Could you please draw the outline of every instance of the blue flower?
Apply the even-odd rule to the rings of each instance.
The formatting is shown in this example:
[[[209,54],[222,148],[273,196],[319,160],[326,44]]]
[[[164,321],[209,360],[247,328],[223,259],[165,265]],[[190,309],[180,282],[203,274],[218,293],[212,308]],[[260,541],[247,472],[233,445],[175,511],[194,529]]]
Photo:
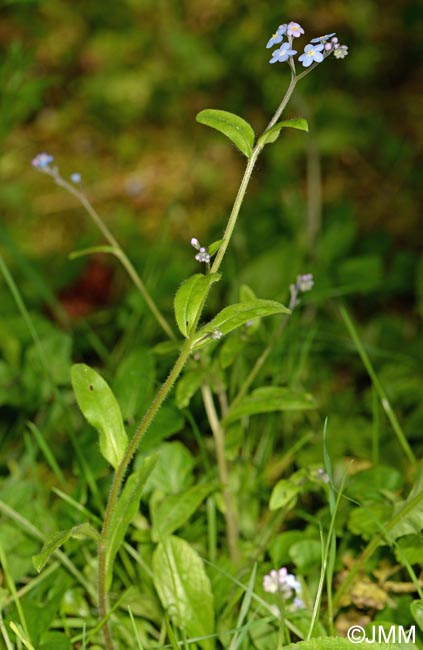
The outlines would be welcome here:
[[[268,49],[281,42],[283,38],[283,36],[286,32],[287,30],[287,26],[288,25],[284,24],[279,26],[277,30],[269,40],[266,46]]]
[[[272,64],[276,62],[283,62],[287,61],[289,57],[297,53],[297,51],[290,49],[291,47],[289,43],[283,43],[279,49],[275,50],[272,54],[272,59],[270,59],[270,63]]]
[[[73,183],[77,184],[81,182],[81,174],[77,172],[71,174],[70,178]]]
[[[32,160],[32,166],[41,169],[48,167],[50,163],[54,160],[53,156],[47,153],[44,152],[39,154]]]
[[[314,62],[319,63],[323,61],[324,57],[321,52],[324,48],[323,44],[312,45],[311,43],[305,46],[304,53],[300,56],[298,60],[301,61],[304,67],[308,67]]]
[[[329,34],[312,39],[311,40],[310,42],[313,43],[320,43],[324,44],[331,38],[336,35],[336,33],[332,33],[330,34]]]

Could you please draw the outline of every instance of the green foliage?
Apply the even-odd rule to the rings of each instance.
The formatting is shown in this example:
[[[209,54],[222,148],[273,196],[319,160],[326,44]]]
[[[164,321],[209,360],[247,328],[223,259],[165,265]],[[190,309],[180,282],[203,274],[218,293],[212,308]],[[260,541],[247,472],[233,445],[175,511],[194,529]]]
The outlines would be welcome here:
[[[163,606],[168,613],[174,625],[183,630],[189,635],[196,637],[205,637],[214,633],[214,618],[213,597],[209,580],[205,572],[201,558],[195,550],[184,540],[171,535],[161,542],[154,553],[153,560],[154,583]],[[209,637],[198,641],[199,646],[205,650],[212,650],[214,646],[213,640]]]
[[[274,142],[278,139],[283,128],[291,128],[308,132],[309,129],[307,121],[303,118],[294,119],[281,121],[273,125],[270,129],[266,130],[262,136],[258,139],[258,143],[263,146]]]
[[[299,391],[294,391],[287,388],[272,386],[274,387],[262,387],[255,390],[248,396],[241,400],[229,410],[224,422],[229,423],[246,416],[271,412],[276,411],[285,411],[315,409],[317,405],[314,399],[310,394]]]
[[[270,510],[276,510],[280,508],[285,508],[292,509],[296,503],[296,498],[300,491],[300,487],[287,480],[281,479],[274,487],[270,499],[269,506]]]
[[[198,484],[186,490],[166,497],[152,508],[152,520],[153,524],[152,537],[153,541],[160,541],[181,527],[197,510],[201,504],[210,494],[215,489],[215,485],[198,485]]]
[[[220,312],[205,326],[195,335],[194,345],[195,349],[199,348],[209,340],[211,334],[216,330],[225,335],[254,319],[267,316],[283,313],[290,313],[290,311],[283,305],[274,301],[257,299],[251,301],[234,304],[225,308]]]
[[[248,160],[257,142],[267,150],[256,167],[222,269],[219,291],[210,291],[213,276],[196,274],[177,291],[179,332],[196,347],[165,403],[145,433],[130,470],[124,474],[111,523],[107,567],[114,650],[161,646],[253,650],[352,648],[346,639],[333,636],[358,614],[373,625],[416,624],[423,633],[420,575],[422,563],[422,482],[414,461],[422,454],[421,351],[417,314],[423,311],[423,267],[418,258],[419,123],[417,114],[418,8],[416,2],[386,4],[382,23],[374,0],[344,4],[337,13],[337,32],[350,34],[352,55],[343,62],[326,61],[296,91],[280,122],[260,136],[280,98],[290,70],[282,65],[268,66],[265,42],[277,24],[258,2],[127,2],[110,5],[35,0],[7,3],[2,19],[3,57],[0,66],[0,137],[5,145],[0,167],[0,267],[6,282],[0,286],[0,538],[1,567],[0,612],[2,639],[6,646],[53,650],[105,646],[93,606],[97,604],[97,543],[112,473],[136,430],[180,350],[181,340],[163,341],[153,316],[120,267],[121,257],[84,220],[82,207],[28,165],[38,150],[52,152],[65,180],[74,170],[83,173],[83,189],[131,259],[169,323],[172,319],[172,299],[181,280],[198,269],[186,250],[190,236],[198,235],[212,257],[221,248],[225,221],[242,175],[243,159],[221,138],[195,126],[195,114],[204,105],[224,105],[257,125],[257,141],[249,122],[227,111],[201,111],[197,120],[225,135]],[[201,385],[209,387],[224,439],[222,444],[239,535],[239,563],[230,561],[226,525],[228,506],[216,462],[216,444],[201,401]],[[280,616],[281,596],[263,591],[263,575],[284,566],[301,581],[304,607]],[[100,399],[91,401],[83,380],[83,414],[99,432],[101,445],[76,410],[68,372],[74,359],[98,368]],[[297,275],[312,271],[315,285],[294,312],[247,310],[262,294],[284,304]],[[334,539],[322,592],[317,587],[334,504],[345,474],[345,488],[335,519]],[[315,6],[293,6],[308,36],[315,36]],[[408,33],[397,58],[379,56],[401,27]],[[306,120],[289,117],[306,114],[311,137],[288,137],[270,149],[286,127],[307,130]],[[349,332],[338,313],[341,298],[359,325]],[[322,33],[335,29],[330,6],[318,11]],[[319,611],[313,639],[306,641],[315,605]],[[3,258],[16,282],[15,291],[4,273]],[[326,445],[322,454],[322,429],[327,417]],[[192,333],[205,301],[200,330]],[[423,635],[416,629],[416,647],[422,647]],[[258,368],[246,391],[244,381]]]
[[[119,465],[127,446],[127,436],[125,431],[119,406],[109,386],[99,374],[85,364],[74,364],[71,371],[72,384],[78,405],[87,421],[99,432],[99,444],[101,452],[105,459],[115,468]]]
[[[55,533],[47,539],[39,554],[33,556],[33,564],[37,571],[40,572],[51,557],[51,555],[71,538],[78,539],[91,539],[98,542],[99,538],[99,533],[89,524],[85,523],[73,527],[66,531],[62,531]]]
[[[253,130],[249,123],[242,118],[232,113],[226,111],[213,109],[206,109],[197,114],[196,119],[199,123],[206,125],[219,131],[228,137],[247,158],[251,158],[252,150],[254,146],[255,135]]]
[[[174,302],[175,316],[180,332],[188,339],[192,329],[199,317],[210,287],[214,283],[220,280],[220,274],[207,274],[209,275],[196,274],[185,281],[177,291]]]

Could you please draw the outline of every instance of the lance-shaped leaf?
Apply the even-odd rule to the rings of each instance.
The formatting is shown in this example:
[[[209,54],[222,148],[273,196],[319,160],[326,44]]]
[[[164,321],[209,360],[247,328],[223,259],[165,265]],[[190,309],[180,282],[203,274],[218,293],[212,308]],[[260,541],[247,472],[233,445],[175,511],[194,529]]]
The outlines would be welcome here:
[[[157,506],[152,508],[153,529],[152,536],[153,541],[158,541],[169,535],[182,526],[198,508],[204,500],[217,487],[211,483],[206,485],[196,485],[182,492],[175,494],[166,496],[162,502]]]
[[[219,131],[228,137],[247,158],[251,157],[255,136],[254,132],[250,124],[240,117],[235,114],[223,110],[207,109],[197,114],[196,119],[199,123],[206,125]]]
[[[258,414],[277,411],[285,411],[315,409],[317,405],[313,396],[308,393],[301,391],[296,391],[283,387],[269,387],[257,388],[249,395],[239,401],[234,407],[230,408],[223,422],[227,424],[243,417]]]
[[[105,459],[115,468],[119,465],[127,446],[127,437],[124,427],[120,409],[111,389],[103,378],[95,371],[85,364],[74,364],[71,370],[72,385],[78,405],[87,421],[99,432],[99,442],[100,450]]]
[[[292,128],[308,132],[308,125],[307,121],[303,118],[297,118],[279,122],[263,133],[259,138],[258,143],[264,146],[264,145],[275,142],[278,138],[282,129],[285,128]]]
[[[53,553],[57,550],[67,541],[71,538],[80,539],[85,539],[90,538],[97,542],[99,539],[99,534],[89,523],[84,523],[66,530],[57,532],[53,534],[47,539],[40,552],[32,557],[33,565],[39,573],[43,568]]]
[[[170,536],[158,545],[153,557],[153,580],[161,602],[175,626],[185,631],[188,637],[205,637],[214,633],[214,614],[213,597],[210,582],[201,559],[197,552],[185,541],[175,536]],[[197,645],[204,650],[213,650],[215,641],[211,638],[204,638],[197,641]]]
[[[207,250],[211,258],[215,253],[216,253],[220,247],[223,241],[223,239],[221,239],[211,243],[207,248]]]
[[[219,273],[207,274],[209,275],[197,274],[192,276],[182,283],[176,294],[174,302],[175,317],[180,331],[187,338],[189,337],[191,330],[197,319],[202,308],[205,299],[211,285],[219,280],[221,276]]]
[[[283,313],[290,313],[289,309],[280,303],[270,300],[256,299],[251,301],[234,304],[223,309],[215,318],[199,331],[195,338],[194,349],[198,348],[210,341],[214,332],[217,331],[224,335],[252,320],[256,318],[268,316]]]
[[[140,467],[128,477],[124,487],[114,510],[110,528],[109,539],[106,558],[106,584],[109,589],[112,580],[113,564],[117,553],[123,541],[130,523],[138,511],[142,492],[146,482],[155,466],[158,458],[157,454],[144,459]]]

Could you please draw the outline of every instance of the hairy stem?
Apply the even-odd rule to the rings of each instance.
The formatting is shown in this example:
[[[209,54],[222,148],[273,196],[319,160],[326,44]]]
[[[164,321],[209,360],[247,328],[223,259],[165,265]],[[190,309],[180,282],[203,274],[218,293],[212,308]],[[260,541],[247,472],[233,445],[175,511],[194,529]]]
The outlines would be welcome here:
[[[215,443],[219,475],[223,488],[222,492],[224,501],[225,509],[224,513],[226,524],[226,529],[230,558],[234,565],[239,564],[238,533],[238,525],[236,513],[233,503],[232,494],[229,485],[229,476],[225,453],[224,442],[224,431],[216,411],[212,393],[208,384],[203,384],[201,388],[202,395],[207,417],[212,431]]]

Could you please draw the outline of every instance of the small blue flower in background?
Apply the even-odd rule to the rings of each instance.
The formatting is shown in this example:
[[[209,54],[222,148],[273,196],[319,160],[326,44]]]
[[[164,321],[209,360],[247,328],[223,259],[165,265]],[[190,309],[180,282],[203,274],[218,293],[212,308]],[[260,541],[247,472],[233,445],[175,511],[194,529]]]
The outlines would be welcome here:
[[[288,36],[297,37],[297,38],[304,34],[304,29],[298,23],[291,21],[288,25],[287,30],[287,34]]]
[[[76,172],[71,174],[70,179],[73,183],[78,184],[81,182],[81,174]]]
[[[279,26],[276,32],[272,36],[269,40],[266,46],[266,48],[270,48],[279,43],[282,41],[283,37],[287,30],[287,26],[288,25],[284,24]]]
[[[320,43],[325,44],[328,40],[336,35],[336,33],[332,33],[330,34],[329,34],[312,39],[311,40],[310,42],[313,43]]]
[[[278,62],[283,62],[287,61],[289,57],[297,53],[297,51],[292,49],[289,43],[283,43],[279,49],[275,50],[272,54],[272,59],[269,60],[271,64]]]
[[[48,167],[53,160],[54,160],[53,156],[47,153],[44,152],[39,154],[32,160],[32,166],[41,169]]]
[[[312,45],[311,43],[305,46],[304,53],[300,56],[298,60],[301,61],[304,67],[308,67],[314,62],[319,63],[323,61],[324,57],[321,51],[324,49],[323,44]]]

